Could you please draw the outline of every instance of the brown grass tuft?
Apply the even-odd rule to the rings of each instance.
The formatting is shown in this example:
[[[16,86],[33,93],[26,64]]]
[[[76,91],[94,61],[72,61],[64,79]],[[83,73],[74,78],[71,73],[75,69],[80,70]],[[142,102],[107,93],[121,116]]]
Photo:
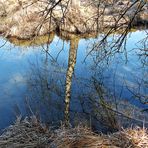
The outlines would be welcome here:
[[[19,148],[72,148],[148,148],[148,133],[147,129],[143,128],[144,129],[137,127],[136,128],[124,129],[121,131],[117,132],[113,134],[106,135],[102,134],[97,134],[93,132],[88,128],[79,126],[78,127],[66,129],[67,128],[62,127],[56,130],[52,131],[42,124],[35,118],[37,117],[31,117],[30,119],[26,118],[23,120],[20,119],[22,118],[18,118],[15,124],[7,128],[4,132],[0,137],[0,147],[3,148],[14,148],[12,147]]]

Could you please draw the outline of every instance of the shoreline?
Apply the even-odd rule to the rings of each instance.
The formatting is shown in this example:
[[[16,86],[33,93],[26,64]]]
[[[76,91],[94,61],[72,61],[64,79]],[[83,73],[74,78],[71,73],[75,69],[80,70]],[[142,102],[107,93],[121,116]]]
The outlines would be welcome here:
[[[69,41],[75,38],[84,39],[95,38],[100,34],[95,32],[81,34],[77,34],[65,32],[63,31],[64,32],[60,31],[62,32],[50,32],[46,34],[38,36],[36,36],[28,38],[20,38],[16,36],[10,36],[4,37],[9,42],[17,46],[27,47],[32,46],[39,46],[45,44],[49,42],[49,38],[51,39],[52,37],[52,39],[56,36],[57,36],[61,39],[67,41]],[[147,28],[143,26],[139,26],[137,29],[137,27],[135,28],[131,28],[133,29],[129,30],[129,33],[138,31],[139,30],[147,30]],[[120,31],[112,33],[113,34],[122,34],[122,31]],[[2,37],[4,36],[0,34],[0,37]],[[105,32],[101,32],[104,33],[105,35]]]
[[[134,16],[134,11],[138,4],[137,4],[132,8],[127,11],[124,17],[120,19],[120,15],[124,12],[121,10],[131,6],[133,4],[129,0],[125,0],[121,3],[113,4],[115,5],[109,4],[105,8],[103,4],[103,6],[98,7],[89,3],[91,2],[88,0],[80,6],[76,5],[71,5],[73,6],[68,5],[67,8],[64,3],[59,4],[52,10],[52,14],[47,14],[51,12],[46,10],[46,4],[48,0],[42,0],[44,1],[36,0],[38,1],[32,0],[31,1],[25,0],[21,0],[17,1],[11,0],[4,0],[0,4],[0,31],[3,36],[8,37],[16,37],[22,39],[26,39],[31,38],[35,36],[41,36],[46,34],[49,32],[60,32],[64,31],[73,34],[78,34],[82,35],[88,33],[93,33],[91,32],[98,33],[113,28],[112,31],[121,30],[127,28],[131,18]],[[141,12],[135,17],[132,23],[132,27],[135,27],[139,25],[143,25],[148,26],[148,18],[146,6],[144,5]],[[50,3],[49,5],[49,11],[51,8]],[[66,12],[64,14],[62,9]]]
[[[116,148],[128,148],[126,147],[141,148],[148,147],[148,130],[144,128],[136,127],[126,129],[122,129],[122,130],[117,132],[108,134],[98,133],[98,134],[93,132],[90,128],[85,127],[81,125],[73,128],[66,128],[62,126],[57,129],[51,130],[50,126],[46,126],[40,122],[39,122],[35,116],[32,116],[32,117],[23,119],[20,117],[17,118],[16,122],[12,125],[5,129],[2,135],[0,135],[0,147],[13,147],[17,148],[24,147],[28,148],[31,147],[31,148],[40,147],[53,148],[51,147],[58,148],[71,148],[75,147],[79,148],[83,147],[100,148]]]

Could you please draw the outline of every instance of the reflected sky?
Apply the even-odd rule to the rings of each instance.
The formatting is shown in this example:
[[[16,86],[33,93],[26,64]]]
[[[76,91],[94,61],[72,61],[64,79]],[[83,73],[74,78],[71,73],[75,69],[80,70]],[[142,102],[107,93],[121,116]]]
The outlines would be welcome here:
[[[50,45],[45,44],[41,46],[22,47],[16,46],[9,42],[9,41],[5,44],[6,40],[0,37],[0,45],[5,45],[0,48],[0,89],[1,87],[0,96],[0,129],[4,128],[14,122],[15,118],[14,108],[17,103],[23,116],[26,113],[24,103],[25,98],[38,100],[43,98],[46,103],[45,104],[50,106],[50,112],[47,116],[54,116],[54,121],[57,121],[58,115],[62,121],[63,114],[59,111],[64,111],[63,103],[65,98],[65,86],[67,69],[69,61],[69,57],[70,41],[65,41],[56,36],[55,36]],[[142,45],[138,42],[148,35],[143,31],[137,31],[128,34],[126,45],[126,50],[122,50],[122,52],[116,52],[107,56],[100,60],[98,60],[102,53],[101,49],[94,50],[86,59],[86,57],[94,43],[98,42],[99,38],[81,39],[79,41],[76,58],[76,62],[74,65],[74,71],[72,75],[71,86],[71,92],[70,96],[71,98],[70,109],[77,111],[82,111],[79,98],[87,99],[91,96],[97,99],[94,80],[103,86],[104,92],[120,100],[126,100],[131,104],[144,109],[148,108],[148,106],[142,103],[135,97],[136,93],[146,96],[148,95],[148,70],[147,63],[143,64],[139,56],[140,51],[139,49]],[[54,105],[58,107],[57,115]],[[111,35],[108,40],[112,40],[112,35]],[[43,106],[42,110],[46,110]],[[88,110],[88,106],[86,110]]]

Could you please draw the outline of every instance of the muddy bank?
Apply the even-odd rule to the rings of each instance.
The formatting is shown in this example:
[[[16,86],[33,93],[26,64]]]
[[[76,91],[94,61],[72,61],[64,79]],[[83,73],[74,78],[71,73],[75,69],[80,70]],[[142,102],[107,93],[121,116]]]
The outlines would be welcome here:
[[[147,24],[148,16],[146,2],[144,2],[141,4],[138,3],[134,4],[128,0],[123,1],[119,2],[113,4],[112,1],[106,2],[107,3],[102,2],[102,4],[95,4],[90,1],[92,0],[83,1],[81,0],[76,2],[64,0],[62,2],[58,3],[52,1],[46,0],[30,0],[32,1],[26,0],[2,0],[0,3],[0,33],[6,37],[10,36],[17,37],[23,39],[33,37],[37,35],[44,35],[50,32],[57,31],[63,31],[71,33],[81,34],[93,32],[100,32],[107,28],[115,28],[115,31],[127,26],[133,17],[135,17],[130,25],[135,26],[141,24]],[[139,8],[139,4],[141,7],[141,11],[135,16],[135,10]],[[123,13],[125,17],[121,17]],[[127,12],[125,13],[126,8]]]
[[[21,120],[21,118],[17,118],[16,123],[7,128],[4,132],[0,137],[0,147],[10,148],[12,147],[19,148],[23,147],[30,148],[28,147],[34,148],[38,147],[47,148],[80,148],[84,147],[97,148],[125,148],[129,147],[136,148],[147,148],[148,146],[148,132],[144,127],[143,129],[136,127],[137,128],[124,129],[121,131],[111,134],[107,135],[103,134],[97,134],[92,132],[91,129],[87,128],[83,126],[78,126],[74,128],[67,129],[63,126],[58,129],[54,129],[54,130],[42,124],[33,116],[34,117],[28,118],[23,119],[25,120]]]

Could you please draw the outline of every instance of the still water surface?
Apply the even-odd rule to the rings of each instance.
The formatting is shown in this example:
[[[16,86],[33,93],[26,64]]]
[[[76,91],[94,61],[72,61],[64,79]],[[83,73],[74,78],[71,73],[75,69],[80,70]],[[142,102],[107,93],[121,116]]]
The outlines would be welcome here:
[[[14,45],[2,37],[0,39],[0,45],[6,44],[0,48],[0,129],[3,129],[15,121],[16,114],[21,114],[22,116],[36,114],[40,115],[41,119],[50,122],[56,123],[64,118],[64,99],[70,99],[70,117],[72,122],[86,122],[91,120],[93,126],[98,124],[96,121],[103,120],[106,110],[104,110],[103,105],[97,105],[102,102],[114,110],[121,112],[130,117],[134,117],[139,121],[143,121],[147,120],[147,111],[148,107],[147,103],[148,99],[148,65],[147,52],[148,44],[146,39],[147,35],[146,31],[137,31],[128,34],[126,45],[126,49],[123,49],[119,52],[113,50],[109,53],[110,47],[106,49],[96,49],[89,54],[87,53],[93,48],[94,43],[98,43],[99,38],[80,39],[76,38],[66,41],[61,39],[55,35],[53,39],[49,39],[50,43],[41,45],[23,46]],[[110,36],[108,40],[112,41],[114,37]],[[135,119],[130,122],[135,122]],[[140,111],[145,110],[144,113]],[[101,111],[101,115],[97,115],[100,113]]]

